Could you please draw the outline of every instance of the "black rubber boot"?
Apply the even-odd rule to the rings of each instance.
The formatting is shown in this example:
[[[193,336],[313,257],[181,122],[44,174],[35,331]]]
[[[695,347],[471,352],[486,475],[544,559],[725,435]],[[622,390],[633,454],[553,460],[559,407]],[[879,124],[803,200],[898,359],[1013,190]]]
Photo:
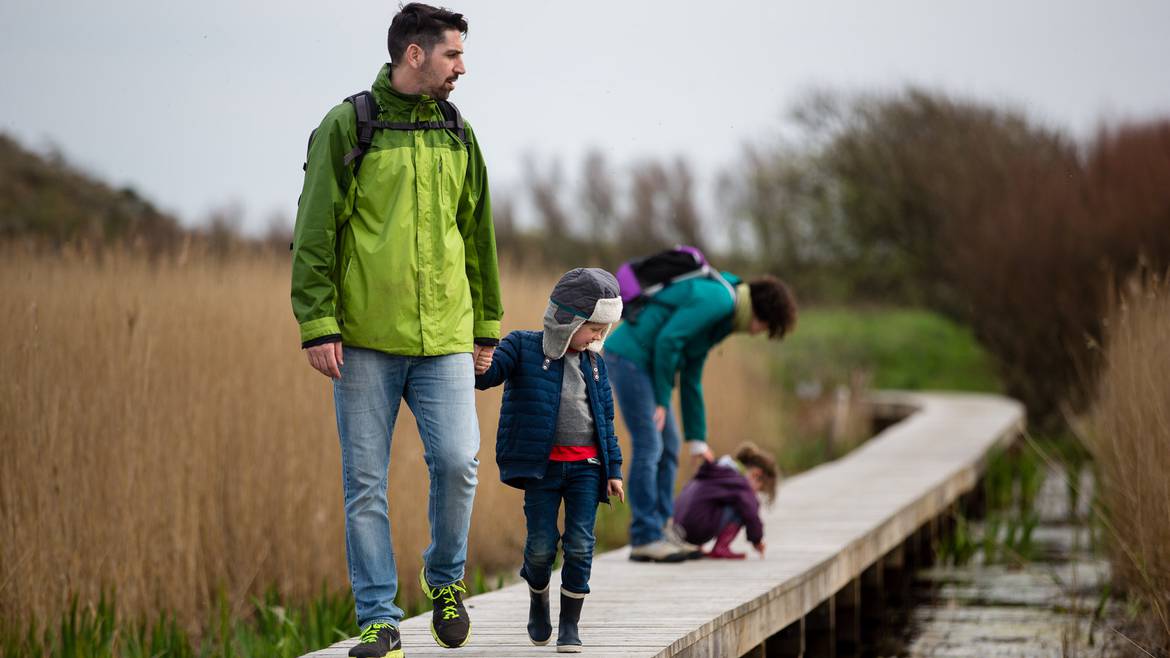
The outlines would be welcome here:
[[[534,645],[541,646],[548,644],[552,632],[550,612],[549,588],[547,584],[544,589],[539,591],[529,587],[530,597],[530,605],[527,629],[529,637]]]
[[[557,652],[568,653],[577,653],[582,651],[582,643],[579,636],[578,625],[585,595],[579,594],[571,594],[562,588],[560,599],[560,608],[557,647]]]

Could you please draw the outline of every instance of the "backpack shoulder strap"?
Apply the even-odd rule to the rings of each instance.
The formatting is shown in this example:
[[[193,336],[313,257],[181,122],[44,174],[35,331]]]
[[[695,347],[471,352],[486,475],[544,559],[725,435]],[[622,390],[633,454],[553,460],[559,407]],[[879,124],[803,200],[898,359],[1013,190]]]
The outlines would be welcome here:
[[[344,156],[343,164],[348,165],[352,162],[356,173],[362,158],[371,145],[375,126],[375,120],[379,111],[378,107],[370,91],[363,91],[345,98],[345,101],[351,103],[354,107],[356,115],[357,135],[358,141],[354,148]]]
[[[438,100],[437,104],[444,117],[447,128],[453,131],[464,146],[469,146],[466,134],[465,123],[457,107],[449,101],[445,100]]]

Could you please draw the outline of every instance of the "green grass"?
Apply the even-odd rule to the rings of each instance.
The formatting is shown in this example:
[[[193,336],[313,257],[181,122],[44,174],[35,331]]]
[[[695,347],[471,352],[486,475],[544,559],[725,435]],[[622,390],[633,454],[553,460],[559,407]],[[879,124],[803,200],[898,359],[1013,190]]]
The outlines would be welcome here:
[[[55,658],[293,658],[325,647],[357,634],[353,600],[349,591],[330,592],[324,589],[310,601],[297,603],[286,602],[272,589],[262,597],[253,599],[251,607],[243,616],[233,616],[232,607],[223,596],[197,637],[181,627],[173,616],[165,613],[154,621],[130,620],[118,616],[115,595],[103,593],[95,606],[83,606],[75,599],[56,624],[43,625],[35,620],[20,627],[0,619],[0,658],[14,658],[51,656]],[[465,579],[470,596],[504,586],[504,576],[490,578],[478,567]],[[409,617],[431,610],[428,600],[398,601]]]
[[[291,658],[326,646],[349,636],[355,628],[353,604],[348,592],[331,593],[324,590],[312,600],[300,605],[287,605],[273,589],[261,598],[253,599],[250,614],[244,618],[233,617],[227,598],[223,596],[198,638],[179,625],[173,616],[165,613],[154,621],[128,620],[117,615],[115,596],[104,593],[95,606],[82,606],[75,599],[57,624],[42,625],[34,620],[22,629],[6,624],[0,625],[0,655],[6,658],[50,656],[57,658],[261,658]]]
[[[778,375],[788,390],[794,390],[799,383],[817,382],[824,386],[848,383],[854,372],[868,372],[870,387],[878,389],[1000,391],[992,361],[980,347],[969,330],[935,313],[918,309],[889,309],[815,308],[803,311],[793,334],[774,348]]]
[[[782,402],[787,419],[793,419],[805,400],[823,398],[840,386],[874,389],[999,391],[1000,387],[990,357],[982,350],[969,330],[935,313],[919,309],[842,308],[808,308],[801,312],[796,330],[781,343],[771,345],[774,375],[786,393]],[[794,474],[844,455],[854,444],[835,442],[811,429],[786,421],[783,431],[786,441],[776,455],[781,471]]]

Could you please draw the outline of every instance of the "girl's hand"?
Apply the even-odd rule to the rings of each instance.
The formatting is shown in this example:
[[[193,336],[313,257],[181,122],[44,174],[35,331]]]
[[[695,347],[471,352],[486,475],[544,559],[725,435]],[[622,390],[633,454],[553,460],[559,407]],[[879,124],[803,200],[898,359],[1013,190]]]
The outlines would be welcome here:
[[[617,496],[621,502],[625,503],[623,484],[622,479],[608,479],[607,492],[607,496]]]
[[[753,545],[754,549],[758,552],[761,557],[764,557],[766,549],[766,544],[764,540],[761,540]]]

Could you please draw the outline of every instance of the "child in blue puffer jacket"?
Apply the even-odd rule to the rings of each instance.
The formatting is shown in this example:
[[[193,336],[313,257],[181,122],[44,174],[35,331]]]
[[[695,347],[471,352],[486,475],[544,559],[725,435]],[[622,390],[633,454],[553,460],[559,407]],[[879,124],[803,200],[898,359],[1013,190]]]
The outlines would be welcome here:
[[[598,504],[615,495],[624,502],[621,474],[622,457],[613,426],[614,405],[604,362],[597,354],[612,324],[620,320],[622,305],[615,277],[598,268],[578,268],[565,273],[555,286],[544,316],[544,331],[515,331],[506,336],[495,351],[488,369],[476,378],[476,388],[483,389],[506,384],[497,437],[496,456],[502,482],[523,490],[527,532],[521,574],[531,591],[527,632],[534,645],[546,645],[552,636],[549,585],[559,539],[564,553],[557,646],[559,652],[581,651],[578,623],[589,580],[595,540],[593,532]],[[563,535],[558,528],[558,512],[563,500],[565,513]]]

